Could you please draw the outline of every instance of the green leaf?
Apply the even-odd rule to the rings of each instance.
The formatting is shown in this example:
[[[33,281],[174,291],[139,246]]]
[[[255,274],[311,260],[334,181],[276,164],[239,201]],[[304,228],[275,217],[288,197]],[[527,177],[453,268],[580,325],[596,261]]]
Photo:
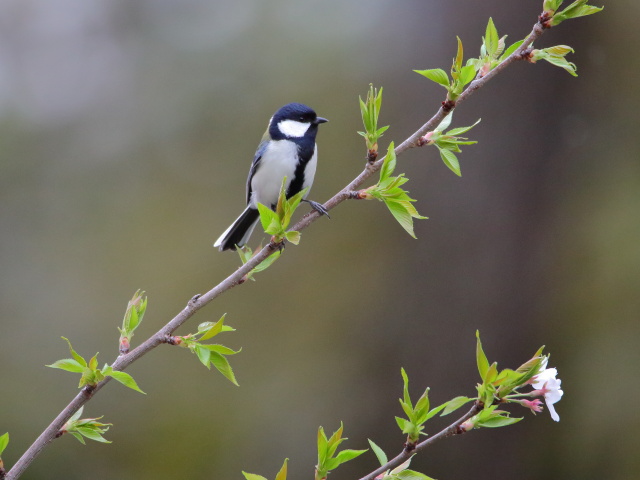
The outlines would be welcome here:
[[[276,250],[276,251],[264,260],[257,266],[252,270],[252,273],[258,273],[265,270],[279,258],[282,252],[280,250]]]
[[[91,358],[89,362],[88,367],[91,370],[96,370],[98,365],[97,357],[98,353],[96,353],[96,355]]]
[[[88,439],[103,443],[111,443],[111,441],[106,440],[101,434],[92,428],[78,427],[75,431]]]
[[[446,88],[449,88],[450,83],[449,78],[447,74],[444,70],[440,69],[428,69],[426,70],[413,70],[417,73],[441,85]]]
[[[430,477],[419,472],[407,469],[400,472],[396,474],[395,479],[400,480],[435,480]]]
[[[481,378],[484,379],[489,369],[489,363],[487,358],[483,350],[480,338],[480,335],[478,329],[476,332],[477,341],[476,354],[477,365],[479,373]]]
[[[264,477],[260,475],[248,473],[243,471],[242,472],[246,480],[269,480]]]
[[[498,50],[499,39],[497,30],[491,17],[487,26],[485,35],[484,39],[484,43],[486,47],[487,53],[490,57],[495,57]]]
[[[121,371],[117,371],[112,369],[109,374],[112,378],[125,386],[145,395],[146,393],[141,390],[132,376],[125,372]]]
[[[407,403],[404,401],[400,400],[400,403],[403,410],[405,414],[411,423],[414,423],[414,410],[411,405]]]
[[[381,182],[389,178],[394,171],[396,167],[396,157],[394,144],[393,140],[389,145],[383,164],[380,171],[380,180]]]
[[[335,458],[338,460],[338,464],[342,464],[355,458],[359,456],[368,451],[367,449],[361,450],[346,449],[339,452]]]
[[[451,136],[455,136],[460,135],[467,132],[480,123],[481,119],[478,119],[473,125],[464,127],[460,127],[453,129],[449,130],[446,134],[446,135]]]
[[[86,445],[86,443],[82,435],[76,432],[67,432],[69,433],[75,437],[81,444]]]
[[[506,417],[498,415],[499,416],[494,416],[486,420],[479,423],[478,426],[489,428],[497,428],[506,426],[514,424],[522,420],[522,417],[518,418]]]
[[[72,415],[66,423],[66,425],[69,425],[75,422],[79,419],[83,412],[84,406],[82,406]]]
[[[221,318],[206,331],[197,341],[203,342],[201,341],[207,340],[215,336],[221,332],[224,325],[224,320],[226,316],[226,312]],[[200,326],[205,324],[201,324],[198,328],[200,331]]]
[[[328,443],[328,450],[332,455],[335,451],[337,447],[344,439],[342,439],[342,434],[344,430],[344,426],[342,422],[341,422],[340,426],[332,435],[328,440],[327,445]]]
[[[446,402],[444,410],[441,414],[441,416],[445,416],[455,411],[474,399],[463,396],[458,396],[447,402]]]
[[[408,212],[404,206],[397,202],[393,201],[386,201],[385,203],[391,213],[398,222],[413,239],[417,238],[414,232],[412,216]]]
[[[453,70],[457,71],[458,72],[461,70],[463,62],[463,45],[461,40],[457,35],[457,53],[456,57],[454,61],[454,65],[452,69],[452,76],[454,76]],[[456,78],[455,76],[454,79]]]
[[[233,355],[238,353],[242,350],[235,351],[225,346],[216,344],[210,344],[206,345],[201,346],[211,351],[219,353],[223,355]]]
[[[75,373],[82,373],[85,367],[80,364],[74,359],[63,359],[57,361],[50,365],[45,366],[52,368],[56,368]]]
[[[388,458],[384,451],[376,444],[370,439],[368,439],[368,441],[381,466],[386,464],[388,462]]]
[[[376,136],[380,137],[384,134],[383,133],[387,131],[390,126],[384,126],[375,131],[376,135]]]
[[[581,17],[594,14],[599,12],[605,7],[597,7],[586,4],[588,0],[577,0],[561,11],[554,14],[551,20],[551,25],[555,26],[568,19]]]
[[[427,388],[416,404],[414,411],[415,411],[417,418],[417,423],[423,423],[427,419],[423,417],[425,417],[429,410],[430,404],[428,396],[429,388]]]
[[[288,459],[285,459],[283,464],[280,470],[277,475],[276,474],[275,480],[286,480],[287,476],[287,465]]]
[[[300,241],[301,236],[300,232],[296,231],[289,231],[285,233],[285,238],[291,243],[295,245],[298,245]]]
[[[399,417],[396,416],[395,419],[398,425],[402,432],[403,433],[408,433],[412,426],[411,422],[403,418]]]
[[[441,148],[439,148],[439,152],[443,161],[447,167],[453,171],[457,176],[461,176],[461,174],[459,162],[456,156],[452,151]]]
[[[211,351],[211,362],[216,368],[222,374],[235,385],[239,386],[232,369],[227,359],[222,355],[216,352]]]
[[[198,344],[193,344],[193,350],[196,355],[203,365],[205,365],[209,370],[210,366],[211,351],[202,345]]]
[[[466,85],[474,79],[476,74],[476,70],[475,65],[467,65],[462,67],[460,71],[460,90]]]
[[[435,131],[437,131],[441,132],[447,129],[450,125],[452,121],[453,113],[448,113],[443,119],[436,128]]]
[[[524,41],[524,39],[516,42],[511,45],[504,51],[499,60],[502,61],[508,57],[520,47]]]
[[[78,387],[80,388],[86,385],[92,385],[90,386],[97,385],[98,381],[95,374],[96,372],[92,370],[87,367],[85,367],[82,372]]]
[[[410,397],[408,389],[409,383],[408,375],[403,367],[401,367],[401,374],[403,381],[403,397],[404,403],[408,404],[411,409],[413,409],[412,403]]]
[[[328,441],[324,431],[323,427],[319,426],[317,437],[318,457],[318,465],[322,465],[325,464],[328,445]]]
[[[9,434],[8,432],[0,436],[0,455],[2,455],[2,454],[8,445],[9,443]]]
[[[365,102],[359,96],[359,101],[363,124],[365,128],[365,132],[357,132],[365,138],[367,148],[370,154],[377,151],[377,141],[389,127],[387,125],[378,129],[378,118],[380,114],[383,88],[378,91],[371,83],[369,89]]]
[[[259,203],[258,202],[258,207],[261,223],[264,231],[269,234],[275,235],[279,232],[272,233],[274,225],[280,226],[280,222],[279,218],[275,212],[268,207]]]
[[[543,7],[544,11],[548,11],[552,13],[556,11],[557,10],[564,0],[544,0],[543,5]]]
[[[577,68],[575,64],[571,62],[569,62],[563,57],[552,55],[544,56],[543,59],[555,66],[562,68],[572,75],[572,76],[576,77],[578,76],[576,72]]]
[[[76,353],[74,349],[73,349],[70,341],[65,337],[60,337],[63,339],[68,343],[69,349],[72,356],[78,363],[84,367],[87,367],[87,363],[83,357]]]

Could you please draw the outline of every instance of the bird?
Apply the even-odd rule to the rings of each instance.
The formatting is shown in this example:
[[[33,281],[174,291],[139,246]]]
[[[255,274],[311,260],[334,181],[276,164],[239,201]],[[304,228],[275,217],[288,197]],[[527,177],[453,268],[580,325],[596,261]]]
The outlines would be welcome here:
[[[233,249],[245,245],[252,233],[259,219],[258,202],[275,210],[284,176],[286,178],[286,197],[289,198],[307,188],[304,201],[321,214],[329,216],[326,210],[320,203],[305,199],[314,180],[317,163],[317,154],[316,135],[320,124],[328,122],[327,118],[319,117],[313,109],[301,103],[290,103],[278,109],[271,118],[266,131],[255,153],[248,176],[246,186],[246,208],[242,213],[220,236],[213,245],[221,251]]]

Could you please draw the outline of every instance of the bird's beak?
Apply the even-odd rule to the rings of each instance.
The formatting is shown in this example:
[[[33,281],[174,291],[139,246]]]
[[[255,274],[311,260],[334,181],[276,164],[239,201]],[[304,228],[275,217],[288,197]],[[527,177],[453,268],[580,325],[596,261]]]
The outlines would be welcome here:
[[[328,122],[328,119],[321,117],[317,117],[315,121],[313,122],[317,125],[319,124]]]

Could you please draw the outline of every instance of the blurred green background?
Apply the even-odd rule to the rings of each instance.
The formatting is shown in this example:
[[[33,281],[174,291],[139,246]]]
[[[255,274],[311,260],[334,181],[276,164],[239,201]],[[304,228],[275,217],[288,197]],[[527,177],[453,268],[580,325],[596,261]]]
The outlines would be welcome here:
[[[393,417],[400,414],[401,366],[407,368],[414,396],[430,385],[433,403],[476,391],[475,330],[480,329],[488,356],[504,367],[516,367],[545,343],[563,382],[565,396],[557,406],[561,423],[514,408],[526,420],[507,429],[483,430],[442,442],[414,460],[413,467],[436,478],[637,479],[640,459],[634,440],[640,421],[636,410],[640,297],[640,143],[638,139],[638,58],[631,53],[640,40],[637,0],[617,0],[598,15],[565,23],[544,35],[538,46],[568,44],[576,48],[578,79],[546,63],[514,65],[456,111],[454,127],[483,120],[470,134],[480,142],[461,154],[462,179],[450,173],[432,147],[403,154],[398,166],[411,180],[407,186],[427,220],[416,222],[417,241],[408,236],[379,202],[347,202],[304,232],[300,247],[291,246],[272,268],[203,309],[181,332],[228,312],[227,322],[238,330],[220,341],[243,352],[231,359],[241,387],[206,369],[182,348],[159,347],[128,370],[147,393],[146,397],[111,383],[84,410],[115,424],[106,436],[115,443],[82,446],[69,436],[54,441],[28,470],[25,479],[240,479],[242,470],[273,477],[286,456],[290,459],[290,479],[312,478],[318,425],[331,432],[344,420],[349,448],[366,448],[371,437],[391,455],[403,445]],[[149,292],[149,308],[134,345],[168,321],[195,293],[207,291],[240,264],[236,254],[218,252],[210,245],[243,208],[245,179],[254,151],[270,116],[282,104],[299,100],[331,120],[319,131],[320,163],[311,198],[323,202],[361,171],[365,157],[357,99],[371,83],[385,88],[381,123],[391,125],[380,146],[403,140],[433,114],[444,97],[444,89],[413,73],[411,69],[449,68],[459,34],[469,56],[476,56],[489,15],[512,42],[527,35],[540,12],[542,0],[407,0],[398,2],[257,0],[236,2],[147,0],[126,1],[5,0],[0,8],[0,432],[10,431],[11,443],[3,458],[9,467],[76,393],[77,377],[43,367],[69,354],[60,336],[68,336],[78,351],[110,363],[117,354],[117,329],[129,298],[138,287]],[[377,465],[372,453],[336,470],[331,479],[359,478]],[[447,416],[426,429],[432,434],[451,420]]]

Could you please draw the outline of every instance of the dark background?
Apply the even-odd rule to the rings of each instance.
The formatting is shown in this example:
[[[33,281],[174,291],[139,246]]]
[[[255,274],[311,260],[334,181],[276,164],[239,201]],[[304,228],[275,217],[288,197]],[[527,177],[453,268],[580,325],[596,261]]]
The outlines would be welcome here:
[[[546,63],[514,65],[471,98],[455,114],[454,127],[482,121],[469,135],[480,142],[460,155],[463,177],[458,179],[442,163],[435,148],[416,149],[402,156],[397,167],[411,179],[407,186],[426,220],[416,222],[417,241],[408,236],[379,202],[348,202],[311,226],[272,268],[208,306],[180,331],[186,333],[224,314],[237,331],[219,340],[243,352],[231,359],[240,387],[205,369],[188,351],[163,345],[129,368],[147,397],[112,383],[85,407],[85,416],[100,416],[115,424],[106,436],[115,443],[82,446],[69,436],[55,441],[32,465],[24,479],[242,478],[241,469],[273,478],[285,457],[290,458],[290,479],[312,478],[318,425],[331,432],[344,420],[348,448],[366,448],[368,437],[394,455],[404,442],[392,417],[400,415],[401,365],[408,370],[414,398],[430,385],[433,404],[476,392],[475,331],[480,330],[488,356],[504,367],[517,367],[545,343],[565,388],[557,425],[545,412],[535,417],[522,409],[511,409],[526,420],[507,429],[482,430],[441,442],[414,460],[413,467],[439,479],[633,479],[640,465],[635,439],[640,423],[636,408],[640,288],[640,174],[638,133],[638,1],[618,0],[597,15],[567,22],[543,35],[538,47],[566,44],[576,48],[578,79]],[[324,202],[363,169],[364,152],[357,99],[371,83],[385,88],[381,123],[391,125],[380,146],[403,140],[434,114],[445,91],[411,70],[450,66],[459,34],[469,56],[476,56],[489,15],[510,42],[526,36],[540,12],[542,1],[470,0],[377,2],[357,0],[293,1],[5,1],[0,4],[0,433],[9,430],[12,442],[3,457],[9,467],[75,394],[78,378],[43,366],[68,355],[63,335],[86,357],[100,351],[101,364],[115,359],[119,325],[128,299],[138,287],[149,292],[149,311],[133,342],[137,344],[169,320],[196,293],[208,290],[240,265],[236,254],[218,252],[210,245],[243,208],[244,184],[251,158],[269,117],[281,104],[300,100],[331,120],[319,131],[320,163],[311,198]],[[377,465],[371,452],[333,473],[331,479],[359,478]],[[446,416],[426,428],[432,434],[452,420]]]

